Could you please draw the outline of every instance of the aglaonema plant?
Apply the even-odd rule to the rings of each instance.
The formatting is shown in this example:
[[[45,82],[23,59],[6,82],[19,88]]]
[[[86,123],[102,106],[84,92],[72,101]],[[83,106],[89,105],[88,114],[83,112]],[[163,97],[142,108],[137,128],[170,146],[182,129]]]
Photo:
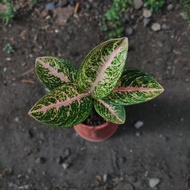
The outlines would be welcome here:
[[[43,57],[37,58],[35,66],[37,75],[39,79],[50,91],[37,102],[31,109],[29,113],[33,118],[45,124],[57,127],[71,127],[85,121],[94,108],[98,114],[107,121],[118,124],[121,124],[125,122],[126,115],[124,106],[145,102],[154,98],[164,91],[163,90],[162,86],[150,75],[140,70],[132,68],[128,69],[124,68],[127,56],[128,46],[128,39],[124,37],[116,39],[109,40],[100,44],[87,54],[78,71],[67,61],[54,57]]]

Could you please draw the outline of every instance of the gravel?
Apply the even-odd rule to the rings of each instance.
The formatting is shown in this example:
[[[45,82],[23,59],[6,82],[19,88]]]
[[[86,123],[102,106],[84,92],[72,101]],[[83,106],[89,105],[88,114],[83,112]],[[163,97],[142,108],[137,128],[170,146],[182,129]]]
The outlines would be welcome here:
[[[141,0],[134,0],[134,8],[138,10],[139,9],[143,6],[143,1]]]
[[[149,180],[149,184],[151,188],[153,188],[157,186],[160,182],[160,179],[158,178],[150,178]]]
[[[143,16],[146,18],[150,18],[152,15],[151,11],[147,9],[144,9],[143,12]]]
[[[156,32],[161,30],[161,25],[158,23],[153,23],[151,27],[152,30]]]
[[[134,125],[135,128],[137,129],[141,128],[144,124],[144,122],[142,121],[137,121]]]

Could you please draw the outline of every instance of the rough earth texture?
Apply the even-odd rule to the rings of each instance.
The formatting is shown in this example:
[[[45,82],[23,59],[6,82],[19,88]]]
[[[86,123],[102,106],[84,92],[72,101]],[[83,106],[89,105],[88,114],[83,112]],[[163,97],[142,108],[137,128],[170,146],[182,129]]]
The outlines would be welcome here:
[[[28,116],[28,111],[38,99],[47,93],[36,77],[34,70],[35,57],[48,55],[59,56],[69,60],[77,67],[91,49],[100,43],[108,39],[107,34],[102,31],[101,19],[111,2],[107,1],[96,0],[98,1],[79,1],[81,7],[75,16],[71,16],[63,26],[58,25],[53,19],[44,19],[40,15],[46,3],[39,3],[34,8],[22,13],[8,26],[0,24],[0,127],[0,189],[5,190],[135,190],[151,190],[150,183],[154,183],[156,178],[159,182],[153,189],[162,190],[190,190],[190,52],[190,32],[186,23],[179,14],[183,11],[174,4],[176,8],[169,12],[165,7],[162,13],[158,13],[153,16],[153,21],[160,23],[165,23],[169,24],[169,29],[156,32],[149,27],[143,27],[142,10],[135,11],[134,15],[136,19],[132,26],[134,30],[133,35],[129,36],[129,51],[126,66],[139,68],[153,75],[165,89],[164,93],[155,99],[143,104],[126,107],[127,117],[126,123],[122,125],[113,137],[103,142],[97,143],[88,142],[77,135],[73,128],[65,129],[59,129],[46,126],[36,121]],[[2,50],[7,43],[11,44],[16,52],[9,54]],[[143,126],[137,130],[133,125],[138,121],[143,121]]]

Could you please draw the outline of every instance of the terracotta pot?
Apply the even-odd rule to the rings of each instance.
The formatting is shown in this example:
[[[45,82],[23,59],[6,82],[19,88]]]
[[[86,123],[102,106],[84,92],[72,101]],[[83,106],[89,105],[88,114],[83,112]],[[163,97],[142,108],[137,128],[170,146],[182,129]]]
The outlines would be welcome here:
[[[110,137],[114,134],[118,127],[118,124],[113,123],[109,122],[107,122],[103,124],[98,126],[89,126],[82,123],[75,126],[74,128],[79,135],[83,138],[89,141],[95,142],[99,142],[104,140]]]

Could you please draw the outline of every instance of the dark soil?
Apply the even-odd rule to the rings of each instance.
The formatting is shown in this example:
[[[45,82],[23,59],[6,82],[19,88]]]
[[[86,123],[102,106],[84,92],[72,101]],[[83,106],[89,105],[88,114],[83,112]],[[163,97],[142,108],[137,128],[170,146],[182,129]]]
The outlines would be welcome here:
[[[92,111],[87,119],[83,122],[85,125],[96,126],[101,125],[105,123],[106,123],[105,119],[104,119],[94,110],[92,110]]]
[[[153,15],[153,22],[169,24],[169,29],[156,32],[152,31],[150,27],[143,27],[142,18],[142,10],[137,11],[131,10],[135,20],[132,25],[134,32],[129,38],[130,51],[129,51],[126,66],[139,68],[153,75],[165,89],[164,93],[155,99],[146,103],[126,107],[127,117],[126,123],[122,125],[113,137],[103,142],[97,143],[88,142],[77,135],[73,128],[59,129],[46,126],[29,117],[27,113],[37,100],[47,92],[37,78],[34,71],[35,57],[49,55],[63,57],[78,67],[88,52],[98,44],[108,39],[106,33],[102,32],[102,24],[101,19],[105,12],[111,4],[109,0],[85,1],[81,0],[79,9],[76,15],[71,17],[63,26],[58,25],[55,18],[43,18],[39,16],[44,9],[45,3],[42,1],[32,8],[26,6],[19,12],[19,16],[9,26],[0,25],[0,112],[0,189],[5,190],[136,190],[150,190],[149,179],[158,177],[160,181],[155,190],[190,190],[190,52],[190,32],[186,23],[180,15],[182,8],[172,1],[174,9],[168,12],[166,6],[162,11]],[[7,43],[11,44],[16,52],[9,54],[2,50]],[[138,121],[145,123],[140,129],[136,129],[133,124]],[[91,6],[84,5],[87,1]]]

